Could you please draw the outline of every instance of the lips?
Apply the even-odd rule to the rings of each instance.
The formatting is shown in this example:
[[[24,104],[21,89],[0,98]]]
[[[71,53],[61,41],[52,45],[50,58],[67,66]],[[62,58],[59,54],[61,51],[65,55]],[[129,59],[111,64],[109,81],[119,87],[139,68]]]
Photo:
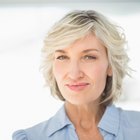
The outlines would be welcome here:
[[[89,87],[89,83],[79,83],[75,84],[66,84],[67,87],[71,90],[75,91],[79,91],[84,90],[88,85]]]

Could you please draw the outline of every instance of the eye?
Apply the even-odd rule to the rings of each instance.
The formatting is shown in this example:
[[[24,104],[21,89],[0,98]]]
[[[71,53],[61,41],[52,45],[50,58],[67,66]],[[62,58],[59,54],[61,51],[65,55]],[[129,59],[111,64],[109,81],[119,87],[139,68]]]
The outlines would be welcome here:
[[[84,58],[86,60],[93,60],[97,58],[94,56],[89,55],[85,55]]]
[[[59,56],[55,59],[62,60],[68,59],[68,57],[64,55],[60,55],[62,56]]]

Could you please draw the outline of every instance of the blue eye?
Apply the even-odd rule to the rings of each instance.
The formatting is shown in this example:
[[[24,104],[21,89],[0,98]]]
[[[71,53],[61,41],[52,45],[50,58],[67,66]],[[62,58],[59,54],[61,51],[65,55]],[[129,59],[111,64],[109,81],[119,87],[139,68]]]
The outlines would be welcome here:
[[[68,57],[63,55],[62,55],[60,56],[59,56],[55,59],[62,60],[68,59]]]

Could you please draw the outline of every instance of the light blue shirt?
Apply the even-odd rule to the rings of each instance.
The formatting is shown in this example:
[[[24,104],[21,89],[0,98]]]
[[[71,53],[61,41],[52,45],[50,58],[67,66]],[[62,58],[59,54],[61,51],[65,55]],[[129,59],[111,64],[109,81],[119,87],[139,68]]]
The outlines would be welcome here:
[[[103,116],[98,125],[100,131],[104,139],[105,140],[140,140],[140,112],[132,111],[126,111],[116,107],[113,105],[107,107]],[[54,116],[48,120],[32,127],[24,130],[20,130],[16,131],[13,135],[13,140],[78,140],[78,137],[75,130],[74,126],[72,123],[68,118],[65,112],[65,109],[63,105],[62,108],[57,112],[55,116]]]

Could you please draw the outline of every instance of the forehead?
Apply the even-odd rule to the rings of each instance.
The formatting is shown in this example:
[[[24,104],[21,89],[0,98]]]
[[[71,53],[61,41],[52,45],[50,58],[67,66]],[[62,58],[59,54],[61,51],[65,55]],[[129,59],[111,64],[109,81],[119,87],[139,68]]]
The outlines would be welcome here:
[[[106,50],[106,49],[102,43],[100,41],[95,35],[90,35],[92,34],[88,35],[82,38],[75,41],[70,45],[60,49],[59,51],[61,52],[62,51],[66,52],[73,51],[80,52],[84,50],[95,50],[101,52]]]

